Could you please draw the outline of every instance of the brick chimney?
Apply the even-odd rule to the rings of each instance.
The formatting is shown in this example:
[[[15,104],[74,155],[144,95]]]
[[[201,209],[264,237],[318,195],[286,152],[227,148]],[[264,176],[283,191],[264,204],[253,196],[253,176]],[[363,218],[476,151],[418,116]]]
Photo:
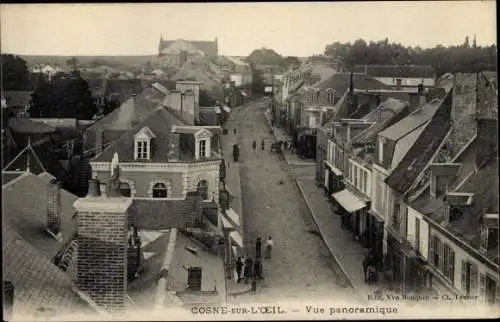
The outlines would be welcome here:
[[[194,116],[196,124],[198,124],[199,120],[199,104],[200,86],[202,83],[195,81],[177,81],[176,84],[176,90],[183,92],[187,92],[185,91],[190,90],[194,93],[195,98],[193,99],[195,100],[194,107]]]
[[[47,230],[54,235],[59,235],[61,231],[61,208],[60,187],[60,183],[56,179],[52,179],[48,185],[47,192]]]
[[[89,193],[85,198],[81,198],[75,201],[74,206],[78,213],[77,220],[78,246],[77,269],[77,285],[81,291],[86,293],[100,306],[110,312],[118,312],[124,310],[127,287],[127,214],[132,201],[128,198],[117,195],[116,186],[119,182],[117,177],[113,176],[107,190],[114,190],[108,193],[113,197],[105,197],[101,195],[99,181],[95,179],[89,181]]]
[[[195,291],[201,291],[202,283],[202,268],[200,267],[189,267],[188,270],[188,283],[187,281],[188,286],[188,290]]]

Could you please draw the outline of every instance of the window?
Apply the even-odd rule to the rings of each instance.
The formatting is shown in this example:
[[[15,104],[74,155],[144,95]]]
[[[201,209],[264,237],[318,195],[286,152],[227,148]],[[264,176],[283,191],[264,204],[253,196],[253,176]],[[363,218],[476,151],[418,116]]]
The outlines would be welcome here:
[[[478,271],[477,266],[472,264],[466,260],[462,260],[461,271],[461,287],[462,291],[466,293],[466,295],[473,295],[473,296],[477,295],[478,287]]]
[[[140,160],[149,159],[149,153],[148,144],[149,142],[145,140],[139,140],[136,142],[137,146],[137,150],[136,159]]]
[[[367,188],[368,184],[367,183],[368,175],[366,171],[362,171],[363,175],[362,187],[362,191],[366,194],[369,192],[367,192]]]
[[[206,140],[200,140],[199,143],[199,154],[200,158],[208,156],[207,155],[207,147]]]
[[[415,218],[415,249],[418,253],[420,250],[420,220],[419,218]]]
[[[378,151],[379,161],[380,164],[383,164],[383,159],[384,161],[383,156],[384,140],[383,138],[379,138],[379,147]]]
[[[433,235],[431,238],[431,242],[429,252],[430,256],[429,257],[431,260],[433,266],[437,268],[439,268],[440,258],[440,254],[441,242],[438,238],[437,236]]]
[[[349,175],[348,180],[351,182],[355,181],[354,180],[354,176],[353,171],[354,173],[354,167],[352,163],[350,163],[349,168]]]
[[[197,185],[197,190],[200,194],[200,195],[204,201],[205,200],[209,199],[208,194],[208,182],[205,180],[200,180]]]
[[[354,178],[353,177],[353,182],[354,186],[358,187],[358,169],[355,165],[351,163],[351,166]]]
[[[131,197],[131,188],[129,184],[125,182],[120,182],[120,191],[122,196],[127,197]]]
[[[374,195],[375,197],[375,205],[378,212],[381,213],[382,211],[382,199],[384,195],[382,188],[381,180],[378,179],[378,175],[374,177],[375,183],[375,190],[376,190]]]
[[[400,204],[396,199],[394,202],[393,217],[392,219],[393,227],[395,230],[399,231],[400,223]]]
[[[447,245],[443,243],[443,266],[442,271],[445,276],[453,283],[454,281],[454,251]]]
[[[485,300],[486,298],[486,275],[482,273],[480,273],[479,276],[479,295],[482,300]]]
[[[153,198],[167,198],[167,186],[163,183],[156,183],[153,187],[153,188],[152,192]]]
[[[396,78],[396,86],[400,87],[402,84],[402,79],[398,78],[397,80]]]

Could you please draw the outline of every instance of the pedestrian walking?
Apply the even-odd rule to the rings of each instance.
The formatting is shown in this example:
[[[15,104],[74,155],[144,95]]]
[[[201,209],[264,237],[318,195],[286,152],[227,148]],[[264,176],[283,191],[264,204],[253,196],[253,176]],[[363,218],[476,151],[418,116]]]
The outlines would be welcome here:
[[[252,145],[253,150],[255,151],[256,149],[256,142],[257,141],[253,140]]]
[[[261,258],[262,242],[262,238],[260,237],[258,237],[256,241],[256,259],[260,259]]]
[[[263,138],[261,141],[261,150],[264,151],[265,147],[265,142]]]
[[[241,281],[242,277],[242,272],[244,264],[241,258],[242,257],[238,257],[237,262],[236,260],[236,264],[237,278],[237,283],[239,283]]]
[[[272,236],[269,236],[269,237],[265,244],[265,258],[267,259],[271,259],[272,249],[273,245],[273,241]]]
[[[375,281],[377,280],[376,263],[376,258],[375,258],[373,250],[370,250],[370,251],[365,257],[362,264],[363,266],[364,275],[364,279],[365,283]]]
[[[258,279],[262,279],[262,264],[260,260],[261,259],[256,259],[254,263],[253,269],[255,278]]]
[[[245,261],[244,276],[245,280],[244,281],[245,284],[248,284],[250,278],[251,279],[253,275],[252,273],[253,267],[253,262],[251,258],[247,258]]]
[[[237,131],[236,127],[234,127],[233,132],[234,135],[236,135]]]

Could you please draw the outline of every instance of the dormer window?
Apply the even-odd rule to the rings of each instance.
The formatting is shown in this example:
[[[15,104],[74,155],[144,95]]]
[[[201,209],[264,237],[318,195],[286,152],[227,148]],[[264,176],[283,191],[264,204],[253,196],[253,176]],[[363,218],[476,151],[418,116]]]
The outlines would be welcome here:
[[[144,127],[139,131],[137,133],[134,137],[135,145],[135,160],[149,160],[152,155],[151,147],[153,140],[156,136],[154,134],[148,127]]]
[[[211,146],[211,141],[210,141],[212,134],[209,130],[205,129],[201,129],[193,135],[195,135],[195,140],[196,144],[195,149],[195,153],[196,159],[210,158]]]
[[[498,244],[499,214],[484,214],[482,218],[481,231],[481,237],[480,250],[484,252],[488,251],[495,248]]]

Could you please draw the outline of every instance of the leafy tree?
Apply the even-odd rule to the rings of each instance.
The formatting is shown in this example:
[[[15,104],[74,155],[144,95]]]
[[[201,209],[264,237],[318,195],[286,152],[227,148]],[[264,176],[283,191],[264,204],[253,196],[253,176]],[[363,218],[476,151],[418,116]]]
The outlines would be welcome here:
[[[295,56],[286,56],[282,61],[282,66],[286,69],[294,65],[298,65],[297,66],[301,64],[301,61]]]
[[[263,48],[261,49],[257,49],[252,52],[246,59],[246,61],[255,65],[277,65],[281,66],[283,58],[277,52],[272,49]]]
[[[258,70],[252,62],[250,62],[250,66],[252,71],[252,93],[255,95],[260,95],[264,94],[265,87],[264,82],[262,71]]]
[[[69,74],[59,73],[52,78],[51,82],[46,84],[42,80],[32,95],[32,102],[33,106],[30,109],[31,117],[47,117],[66,118],[91,119],[97,111],[97,109],[92,98],[88,83],[77,73],[73,73]]]
[[[463,44],[458,46],[452,46],[446,47],[439,45],[433,48],[423,49],[419,47],[406,47],[398,43],[390,43],[387,38],[376,42],[371,41],[368,43],[360,38],[353,43],[345,43],[335,42],[325,47],[325,55],[336,58],[348,69],[355,65],[387,64],[388,65],[398,64],[403,65],[407,64],[430,65],[436,70],[437,77],[447,72],[477,72],[483,70],[496,70],[497,49],[495,45],[484,47],[477,47],[474,40],[472,47],[470,46],[468,36]]]
[[[2,66],[1,72],[2,90],[28,90],[31,88],[30,79],[30,74],[28,70],[26,61],[20,57],[10,54],[1,54]]]

